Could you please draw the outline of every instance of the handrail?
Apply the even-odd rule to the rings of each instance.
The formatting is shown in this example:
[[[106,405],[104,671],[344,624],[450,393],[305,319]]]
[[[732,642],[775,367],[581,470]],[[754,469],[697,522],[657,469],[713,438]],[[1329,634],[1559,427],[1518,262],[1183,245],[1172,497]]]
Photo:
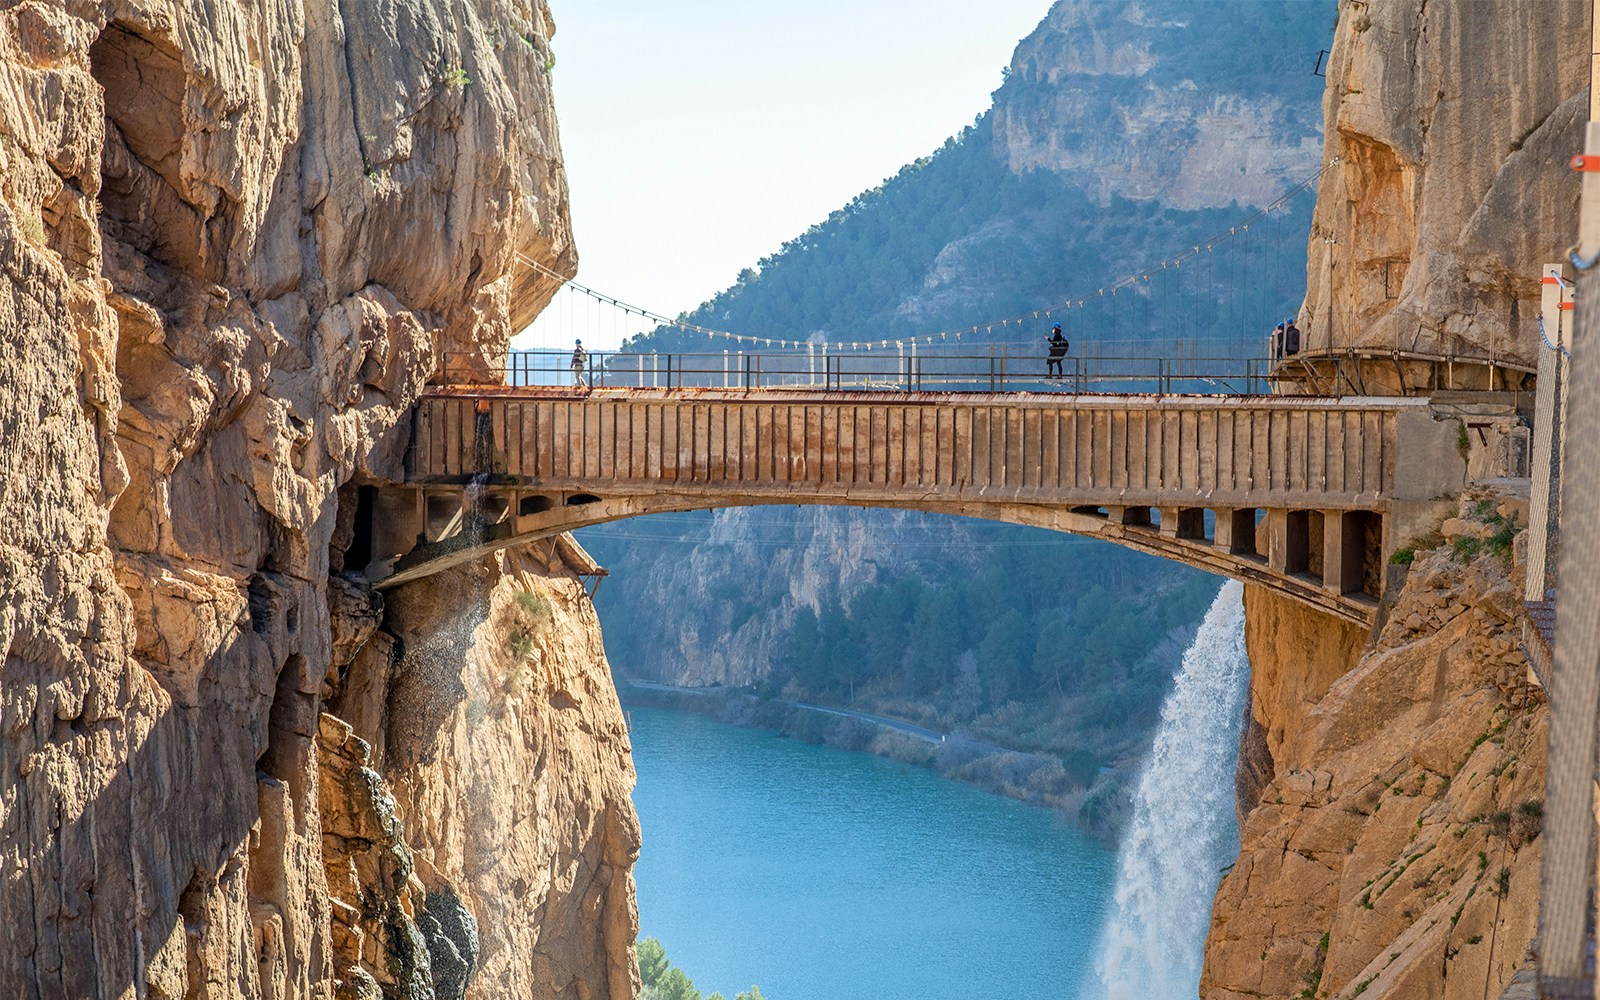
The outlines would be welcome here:
[[[1045,348],[1018,354],[1008,346],[985,353],[916,352],[882,355],[805,352],[638,353],[628,352],[587,352],[575,372],[571,352],[546,350],[509,352],[501,365],[485,365],[480,354],[446,354],[443,360],[442,384],[481,383],[492,377],[509,386],[560,386],[668,388],[709,387],[752,390],[766,388],[949,390],[1068,392],[1150,392],[1169,395],[1181,386],[1192,392],[1255,395],[1268,393],[1269,364],[1261,357],[1066,356],[1060,359],[1059,374],[1051,372]]]
[[[1537,367],[1498,355],[1451,354],[1372,347],[1353,346],[1339,349],[1304,349],[1293,355],[1274,359],[1276,365],[1309,360],[1313,361],[1343,359],[1418,361],[1433,363],[1475,365],[1536,375]]]
[[[1475,380],[1458,378],[1459,371],[1487,373],[1487,388],[1496,390],[1497,374],[1500,390],[1518,391],[1508,376],[1516,375],[1519,381],[1537,373],[1537,368],[1517,360],[1493,354],[1450,354],[1422,351],[1353,346],[1348,348],[1303,350],[1290,356],[1275,356],[1270,363],[1269,380],[1276,383],[1300,383],[1319,393],[1338,393],[1346,390],[1365,395],[1369,363],[1390,366],[1394,371],[1383,371],[1383,376],[1393,375],[1398,381],[1401,392],[1462,389],[1458,383],[1466,381],[1468,389],[1482,389]],[[1427,386],[1409,386],[1404,366],[1425,365],[1430,369]]]
[[[1044,345],[995,344],[988,352],[929,350],[892,353],[831,352],[825,344],[809,351],[633,352],[587,352],[576,375],[566,350],[539,349],[508,352],[500,365],[485,365],[481,353],[445,353],[438,383],[479,385],[492,378],[507,386],[682,387],[866,389],[1068,392],[1148,392],[1167,395],[1179,389],[1206,394],[1261,395],[1284,383],[1303,383],[1313,392],[1364,391],[1363,362],[1433,365],[1430,389],[1457,389],[1457,368],[1489,370],[1489,385],[1512,388],[1506,375],[1534,375],[1537,370],[1517,360],[1494,355],[1452,354],[1364,347],[1304,350],[1286,357],[1264,357],[1226,349],[1247,344],[1220,344],[1221,351],[1207,356],[1139,354],[1099,355],[1099,344],[1090,343],[1090,352],[1061,357],[1057,375]]]

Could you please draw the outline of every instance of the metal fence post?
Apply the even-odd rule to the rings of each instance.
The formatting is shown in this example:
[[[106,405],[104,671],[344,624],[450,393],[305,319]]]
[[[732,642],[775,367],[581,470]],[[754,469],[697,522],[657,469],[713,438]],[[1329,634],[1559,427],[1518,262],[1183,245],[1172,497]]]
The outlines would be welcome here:
[[[1549,331],[1558,330],[1555,341],[1540,344],[1536,393],[1528,554],[1524,600],[1543,601],[1550,582],[1546,557],[1550,540],[1552,486],[1556,479],[1556,426],[1562,358],[1559,340],[1562,264],[1545,264],[1543,277],[1542,338],[1549,342]]]
[[[1549,686],[1548,746],[1539,922],[1541,993],[1550,997],[1593,996],[1595,987],[1588,970],[1589,928],[1594,920],[1596,735],[1600,708],[1600,502],[1600,354],[1593,349],[1600,344],[1600,271],[1588,270],[1600,256],[1600,172],[1583,171],[1578,250],[1573,257],[1581,272],[1561,443],[1560,540],[1557,556],[1559,591],[1554,659]],[[1600,87],[1591,86],[1591,105],[1583,161],[1600,156]],[[1596,1],[1594,32],[1592,83],[1600,83],[1600,2]]]

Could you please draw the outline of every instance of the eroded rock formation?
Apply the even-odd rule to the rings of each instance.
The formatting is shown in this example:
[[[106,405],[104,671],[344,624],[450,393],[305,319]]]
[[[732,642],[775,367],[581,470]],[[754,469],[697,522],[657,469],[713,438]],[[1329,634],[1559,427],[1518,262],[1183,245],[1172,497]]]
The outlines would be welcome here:
[[[1265,594],[1247,597],[1253,703],[1240,750],[1241,854],[1218,892],[1201,991],[1206,1000],[1283,996],[1419,999],[1496,996],[1526,962],[1537,902],[1546,709],[1522,649],[1521,565],[1514,558],[1514,535],[1526,521],[1525,499],[1507,496],[1501,479],[1493,492],[1480,486],[1416,539],[1393,539],[1410,570],[1380,633],[1364,646]],[[1301,321],[1310,351],[1351,347],[1493,357],[1532,368],[1536,364],[1540,265],[1564,259],[1575,232],[1578,185],[1565,163],[1579,148],[1587,106],[1588,6],[1566,0],[1492,4],[1342,1],[1324,101],[1327,147],[1310,245],[1308,295]],[[1340,388],[1383,393],[1430,386],[1428,365],[1394,363]],[[1505,476],[1516,465],[1464,438],[1472,478]],[[1457,387],[1491,387],[1484,369]]]
[[[457,375],[484,371],[554,288],[514,263],[517,253],[567,271],[575,264],[549,80],[551,21],[543,0],[231,3],[218,0],[31,2],[0,10],[0,439],[0,652],[0,983],[18,997],[328,997],[341,970],[343,995],[436,996],[424,956],[354,969],[336,962],[365,921],[386,925],[388,950],[466,951],[465,919],[444,895],[448,889],[469,911],[484,889],[416,874],[417,841],[439,851],[479,814],[454,801],[409,816],[348,731],[320,716],[330,666],[353,655],[377,623],[371,599],[329,578],[341,568],[340,488],[397,470],[408,406],[444,363]],[[535,830],[502,829],[503,844],[539,841],[554,871],[581,871],[600,827],[570,799],[551,799]],[[589,891],[556,878],[529,883],[522,905],[558,910]],[[581,645],[593,621],[561,611],[553,628]],[[585,725],[614,726],[616,714],[591,698]],[[563,765],[561,753],[518,762],[528,774]],[[489,927],[476,962],[489,966],[500,931]],[[448,771],[464,745],[441,748],[433,766]],[[606,976],[629,961],[619,936]],[[562,668],[604,676],[588,659]],[[561,973],[569,983],[592,972],[577,964]],[[630,773],[608,757],[617,784]]]
[[[1327,73],[1325,164],[1310,243],[1307,299],[1301,322],[1307,348],[1369,347],[1459,355],[1496,355],[1534,366],[1541,265],[1563,259],[1574,238],[1579,184],[1565,164],[1581,147],[1587,108],[1589,5],[1577,0],[1527,0],[1515,3],[1430,3],[1425,0],[1343,0]]]
[[[360,742],[370,756],[366,773],[383,775],[399,840],[416,865],[407,907],[429,945],[435,985],[443,999],[446,968],[470,972],[475,997],[524,996],[629,1000],[637,987],[631,948],[637,925],[631,875],[641,839],[629,796],[634,781],[627,732],[601,647],[599,625],[581,582],[562,557],[562,546],[548,542],[406,585],[387,596],[384,627],[341,672],[328,702],[329,711],[351,722],[338,743]],[[382,920],[365,917],[357,926],[368,941],[391,934]],[[356,878],[346,885],[384,885],[385,879]],[[366,801],[365,777],[355,782],[357,800]],[[324,716],[324,732],[345,726]],[[357,954],[382,953],[369,944]]]
[[[994,107],[994,149],[1013,171],[1047,170],[1069,177],[1103,205],[1115,199],[1159,203],[1178,211],[1267,203],[1314,172],[1323,124],[1314,106],[1317,90],[1308,59],[1306,22],[1315,16],[1319,28],[1332,22],[1334,4],[1300,4],[1292,11],[1270,3],[1239,4],[1222,19],[1213,11],[1173,0],[1118,4],[1086,0],[1057,0],[1039,27],[1018,45]],[[1255,47],[1241,60],[1238,47],[1242,35]]]
[[[1273,607],[1283,599],[1253,594],[1248,629],[1257,719],[1266,731],[1274,769],[1243,825],[1241,855],[1218,891],[1201,995],[1209,1000],[1286,996],[1403,998],[1411,1000],[1497,996],[1526,955],[1535,922],[1542,799],[1545,703],[1520,649],[1522,607],[1506,529],[1526,504],[1473,495],[1437,547],[1419,551],[1380,636],[1348,672],[1321,669],[1323,624]],[[1284,675],[1321,678],[1294,697],[1284,697]]]

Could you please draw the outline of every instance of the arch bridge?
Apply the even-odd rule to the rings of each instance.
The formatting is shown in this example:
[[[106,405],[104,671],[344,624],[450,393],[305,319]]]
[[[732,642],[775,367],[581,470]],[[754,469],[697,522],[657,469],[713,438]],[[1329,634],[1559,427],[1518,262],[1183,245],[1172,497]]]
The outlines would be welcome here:
[[[894,507],[991,519],[1096,537],[1269,588],[1361,625],[1373,624],[1389,556],[1435,517],[1467,482],[1467,428],[1490,425],[1463,419],[1463,407],[1421,398],[1065,394],[532,387],[465,387],[436,389],[417,405],[404,482],[365,490],[358,508],[358,558],[378,588],[392,587],[493,552],[578,528],[644,514],[763,504],[820,504]],[[1514,416],[1509,405],[1479,405],[1479,416]]]

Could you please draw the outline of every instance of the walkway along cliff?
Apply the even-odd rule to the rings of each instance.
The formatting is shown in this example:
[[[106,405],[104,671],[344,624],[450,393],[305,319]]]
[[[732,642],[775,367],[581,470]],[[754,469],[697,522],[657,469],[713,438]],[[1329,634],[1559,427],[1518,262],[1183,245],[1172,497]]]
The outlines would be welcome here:
[[[631,862],[638,845],[626,734],[582,585],[560,550],[509,554],[380,597],[343,573],[360,483],[399,476],[411,410],[445,350],[492,360],[556,287],[511,263],[517,254],[567,272],[575,263],[549,78],[552,22],[544,0],[251,5],[192,0],[66,4],[28,0],[0,12],[0,463],[0,993],[21,998],[450,997],[631,997],[636,990]]]

